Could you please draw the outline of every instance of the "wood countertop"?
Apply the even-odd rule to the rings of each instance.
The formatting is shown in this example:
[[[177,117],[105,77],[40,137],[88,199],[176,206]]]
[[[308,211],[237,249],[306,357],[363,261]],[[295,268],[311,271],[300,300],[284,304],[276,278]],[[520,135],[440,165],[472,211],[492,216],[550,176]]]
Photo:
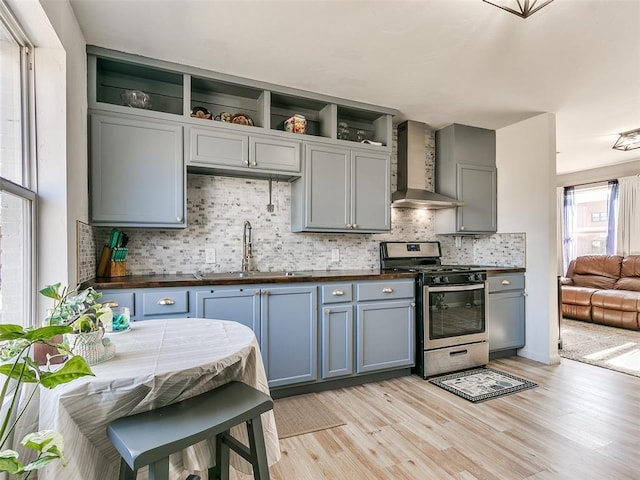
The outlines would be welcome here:
[[[174,287],[191,287],[195,286],[282,283],[289,283],[345,281],[381,280],[404,279],[414,279],[417,274],[410,272],[392,272],[368,269],[364,270],[298,271],[286,272],[251,272],[245,277],[240,272],[214,273],[197,275],[191,274],[141,275],[130,275],[122,277],[98,277],[80,284],[81,289],[92,287],[97,290],[141,288]]]

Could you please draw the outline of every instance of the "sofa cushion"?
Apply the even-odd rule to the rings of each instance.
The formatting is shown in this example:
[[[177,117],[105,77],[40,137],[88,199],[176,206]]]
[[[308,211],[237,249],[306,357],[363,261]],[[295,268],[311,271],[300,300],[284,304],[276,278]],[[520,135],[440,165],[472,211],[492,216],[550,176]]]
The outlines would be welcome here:
[[[580,287],[564,285],[561,288],[562,304],[573,305],[578,305],[587,306],[591,304],[591,297],[598,290],[591,288]]]
[[[616,255],[587,255],[578,257],[575,263],[573,279],[575,285],[577,286],[601,289],[612,289],[620,276],[622,261],[623,257]]]
[[[605,309],[594,305],[592,308],[592,321],[596,323],[610,326],[638,330],[638,312]]]
[[[640,255],[630,255],[632,256],[625,257],[622,263],[621,270],[621,276],[615,284],[613,288],[620,290],[625,290],[640,291]]]
[[[591,302],[592,306],[610,310],[636,312],[640,312],[640,292],[616,290],[597,290],[591,297]]]

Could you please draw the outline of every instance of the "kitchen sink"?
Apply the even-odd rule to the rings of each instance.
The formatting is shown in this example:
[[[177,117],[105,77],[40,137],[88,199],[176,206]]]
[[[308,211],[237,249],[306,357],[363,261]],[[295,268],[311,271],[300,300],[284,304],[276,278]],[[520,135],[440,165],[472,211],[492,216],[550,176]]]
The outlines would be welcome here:
[[[256,271],[252,271],[248,272],[227,272],[213,273],[193,274],[196,279],[212,280],[219,279],[248,278],[260,278],[305,277],[311,276],[311,272],[289,271],[274,271],[270,272]]]

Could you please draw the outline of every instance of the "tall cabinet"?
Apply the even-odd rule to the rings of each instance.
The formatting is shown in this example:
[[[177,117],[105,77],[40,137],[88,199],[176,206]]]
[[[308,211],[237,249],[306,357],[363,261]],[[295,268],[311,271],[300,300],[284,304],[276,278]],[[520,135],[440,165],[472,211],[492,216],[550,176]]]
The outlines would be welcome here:
[[[453,124],[436,132],[436,151],[435,188],[437,192],[455,198],[463,203],[461,207],[437,210],[435,218],[435,229],[437,234],[488,234],[497,232],[497,181],[495,131],[458,124]]]

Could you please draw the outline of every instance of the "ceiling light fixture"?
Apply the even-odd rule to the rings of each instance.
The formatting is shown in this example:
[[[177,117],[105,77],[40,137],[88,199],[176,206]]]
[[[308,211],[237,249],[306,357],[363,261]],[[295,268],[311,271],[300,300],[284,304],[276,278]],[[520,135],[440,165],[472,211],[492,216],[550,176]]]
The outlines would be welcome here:
[[[537,0],[502,0],[496,1],[482,0],[485,2],[523,18],[526,18],[539,10],[553,1],[553,0],[542,1],[539,5]]]
[[[622,133],[621,133],[619,137],[615,143],[612,148],[615,149],[625,151],[640,148],[640,129],[636,129]]]

